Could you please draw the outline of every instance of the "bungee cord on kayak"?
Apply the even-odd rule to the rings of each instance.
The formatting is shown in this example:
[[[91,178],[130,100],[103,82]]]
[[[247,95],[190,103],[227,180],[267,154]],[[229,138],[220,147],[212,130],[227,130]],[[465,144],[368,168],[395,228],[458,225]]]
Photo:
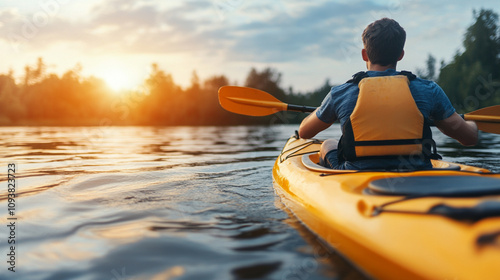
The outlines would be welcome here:
[[[282,150],[279,157],[281,163],[282,162],[283,162],[290,158],[304,155],[309,154],[312,152],[298,153],[301,151],[314,144],[320,144],[323,142],[322,141],[314,139],[312,139],[296,147],[294,147],[288,150]],[[287,154],[283,159],[282,155]],[[293,152],[289,152],[292,151],[293,149]],[[318,151],[315,152],[319,152],[319,149]]]

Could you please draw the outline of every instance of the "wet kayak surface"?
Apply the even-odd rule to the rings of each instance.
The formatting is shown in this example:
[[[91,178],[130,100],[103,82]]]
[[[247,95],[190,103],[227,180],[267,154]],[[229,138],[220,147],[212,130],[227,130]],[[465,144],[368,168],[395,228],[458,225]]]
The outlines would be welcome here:
[[[364,279],[362,275],[305,229],[283,206],[274,192],[272,182],[272,167],[285,142],[298,126],[294,125],[270,126],[198,127],[1,127],[0,134],[2,157],[0,164],[4,171],[0,181],[1,254],[0,279],[308,279]],[[481,133],[481,143],[474,147],[464,147],[434,130],[439,151],[446,160],[500,171],[500,136]],[[13,215],[8,214],[7,170],[10,163],[15,166],[16,201]],[[15,216],[15,272],[9,271],[8,255],[11,250],[7,239],[12,234],[7,226]],[[319,137],[340,137],[340,128],[336,125]]]

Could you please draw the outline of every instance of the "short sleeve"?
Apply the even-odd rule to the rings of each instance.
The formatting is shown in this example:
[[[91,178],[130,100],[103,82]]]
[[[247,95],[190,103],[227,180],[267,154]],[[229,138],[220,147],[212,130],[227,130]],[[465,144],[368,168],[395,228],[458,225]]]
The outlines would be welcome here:
[[[333,123],[337,118],[335,111],[334,104],[332,97],[332,92],[330,91],[327,95],[322,102],[322,103],[316,112],[316,116],[322,121],[326,123]]]
[[[431,111],[431,117],[434,121],[438,121],[443,120],[449,117],[454,113],[455,113],[455,109],[448,98],[445,93],[440,86],[435,83],[434,82],[433,98],[435,102],[433,107]]]

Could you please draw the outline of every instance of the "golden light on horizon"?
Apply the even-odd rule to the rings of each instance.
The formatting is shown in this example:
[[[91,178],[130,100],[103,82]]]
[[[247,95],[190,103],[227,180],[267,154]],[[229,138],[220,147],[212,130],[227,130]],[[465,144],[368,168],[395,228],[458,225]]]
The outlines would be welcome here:
[[[133,71],[131,66],[117,60],[108,60],[100,64],[98,71],[94,74],[99,78],[103,79],[104,81],[113,92],[117,94],[138,87],[141,81],[137,74]]]
[[[132,89],[137,86],[134,82],[134,78],[132,74],[124,69],[117,68],[115,69],[110,69],[105,72],[98,74],[100,79],[101,77],[105,82],[113,91],[117,93],[126,90]]]

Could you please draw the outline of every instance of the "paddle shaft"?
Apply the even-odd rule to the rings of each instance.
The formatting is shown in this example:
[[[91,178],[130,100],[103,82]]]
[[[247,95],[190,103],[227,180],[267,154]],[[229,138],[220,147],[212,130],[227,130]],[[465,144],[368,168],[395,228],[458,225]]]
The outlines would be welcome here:
[[[294,111],[308,113],[308,112],[312,112],[316,109],[315,107],[305,106],[297,105],[287,104],[287,111]]]
[[[493,123],[500,123],[500,117],[498,116],[484,116],[478,115],[460,114],[460,116],[466,120]],[[299,105],[287,104],[287,111],[295,111],[307,113],[309,112],[313,112],[316,108],[317,107],[303,106]],[[433,123],[432,126],[436,126]]]
[[[500,117],[494,116],[482,116],[476,115],[460,114],[460,116],[466,120],[477,121],[496,123],[500,123]],[[287,106],[287,111],[294,111],[308,113],[313,112],[316,108],[317,107],[304,106],[300,105],[286,104]]]
[[[470,115],[466,114],[461,116],[466,120],[477,121],[495,123],[500,123],[500,117],[498,116],[488,116],[474,115]]]

